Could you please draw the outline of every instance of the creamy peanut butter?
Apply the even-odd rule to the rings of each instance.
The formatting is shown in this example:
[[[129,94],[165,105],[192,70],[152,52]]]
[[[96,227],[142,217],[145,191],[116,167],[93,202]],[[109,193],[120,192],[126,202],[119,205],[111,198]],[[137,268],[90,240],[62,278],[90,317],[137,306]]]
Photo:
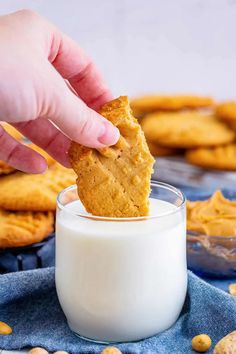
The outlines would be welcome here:
[[[187,227],[188,231],[196,232],[214,236],[236,236],[236,200],[234,201],[225,198],[219,190],[214,193],[210,199],[203,201],[187,202]]]

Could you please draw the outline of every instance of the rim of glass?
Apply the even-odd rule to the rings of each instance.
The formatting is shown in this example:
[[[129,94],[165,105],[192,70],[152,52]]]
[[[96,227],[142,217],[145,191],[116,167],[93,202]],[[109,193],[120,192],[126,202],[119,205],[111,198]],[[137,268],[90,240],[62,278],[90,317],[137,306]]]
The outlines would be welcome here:
[[[145,216],[133,217],[116,217],[96,216],[91,214],[85,215],[87,214],[78,213],[74,211],[70,210],[64,205],[61,203],[61,199],[65,193],[72,190],[77,189],[77,185],[72,185],[64,189],[58,194],[57,199],[57,207],[62,210],[65,211],[71,215],[78,217],[86,218],[95,220],[106,221],[134,221],[147,220],[164,217],[165,216],[172,215],[178,212],[182,209],[183,209],[186,203],[186,199],[185,195],[181,192],[181,190],[173,186],[166,183],[160,182],[155,181],[151,180],[151,187],[160,187],[164,189],[168,190],[175,194],[181,198],[181,203],[178,207],[177,205],[175,210],[164,212],[160,214],[156,215]],[[78,199],[79,201],[79,196]]]

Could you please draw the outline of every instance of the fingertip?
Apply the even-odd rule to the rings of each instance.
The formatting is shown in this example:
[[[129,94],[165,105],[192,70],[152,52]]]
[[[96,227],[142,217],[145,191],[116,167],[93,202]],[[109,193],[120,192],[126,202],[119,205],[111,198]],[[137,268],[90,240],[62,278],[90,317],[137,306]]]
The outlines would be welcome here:
[[[104,127],[103,132],[98,138],[98,142],[104,145],[109,146],[116,144],[119,139],[120,135],[119,129],[112,124],[108,121],[104,121],[103,126]]]
[[[38,154],[37,158],[36,155],[31,161],[30,160],[28,165],[24,166],[24,172],[35,174],[39,174],[47,172],[48,166],[46,159],[42,156]]]

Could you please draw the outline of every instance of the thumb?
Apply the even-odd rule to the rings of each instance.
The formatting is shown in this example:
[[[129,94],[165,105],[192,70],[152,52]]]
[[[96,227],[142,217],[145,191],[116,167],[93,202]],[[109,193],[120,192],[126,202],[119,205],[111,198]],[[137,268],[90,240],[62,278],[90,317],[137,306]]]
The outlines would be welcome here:
[[[52,96],[52,102],[49,102],[50,106],[48,113],[49,119],[57,125],[59,129],[63,131],[70,139],[83,145],[94,148],[101,148],[106,146],[113,145],[118,141],[120,134],[118,129],[109,121],[95,111],[90,108],[76,95],[70,90],[63,79],[59,76],[57,79],[61,81],[59,84],[55,85],[56,89]]]

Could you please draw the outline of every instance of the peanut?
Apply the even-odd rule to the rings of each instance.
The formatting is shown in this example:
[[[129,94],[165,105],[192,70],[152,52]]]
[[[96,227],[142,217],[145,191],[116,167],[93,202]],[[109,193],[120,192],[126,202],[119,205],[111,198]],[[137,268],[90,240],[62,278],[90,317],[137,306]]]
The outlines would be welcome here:
[[[8,335],[12,333],[13,331],[11,327],[7,324],[5,322],[1,322],[0,320],[0,335]]]
[[[32,348],[29,352],[29,354],[49,354],[48,351],[47,352],[44,348],[36,347],[34,348]]]
[[[192,347],[195,351],[203,353],[207,351],[211,346],[212,342],[210,337],[206,334],[200,334],[194,337],[193,336],[192,343]]]
[[[229,288],[229,293],[234,296],[236,296],[236,283],[232,283],[231,285],[230,283],[228,290]]]
[[[216,345],[214,349],[214,354],[232,354],[236,353],[236,331],[233,331],[221,339]]]
[[[120,350],[118,348],[114,347],[108,347],[104,349],[101,353],[102,354],[122,354]]]

